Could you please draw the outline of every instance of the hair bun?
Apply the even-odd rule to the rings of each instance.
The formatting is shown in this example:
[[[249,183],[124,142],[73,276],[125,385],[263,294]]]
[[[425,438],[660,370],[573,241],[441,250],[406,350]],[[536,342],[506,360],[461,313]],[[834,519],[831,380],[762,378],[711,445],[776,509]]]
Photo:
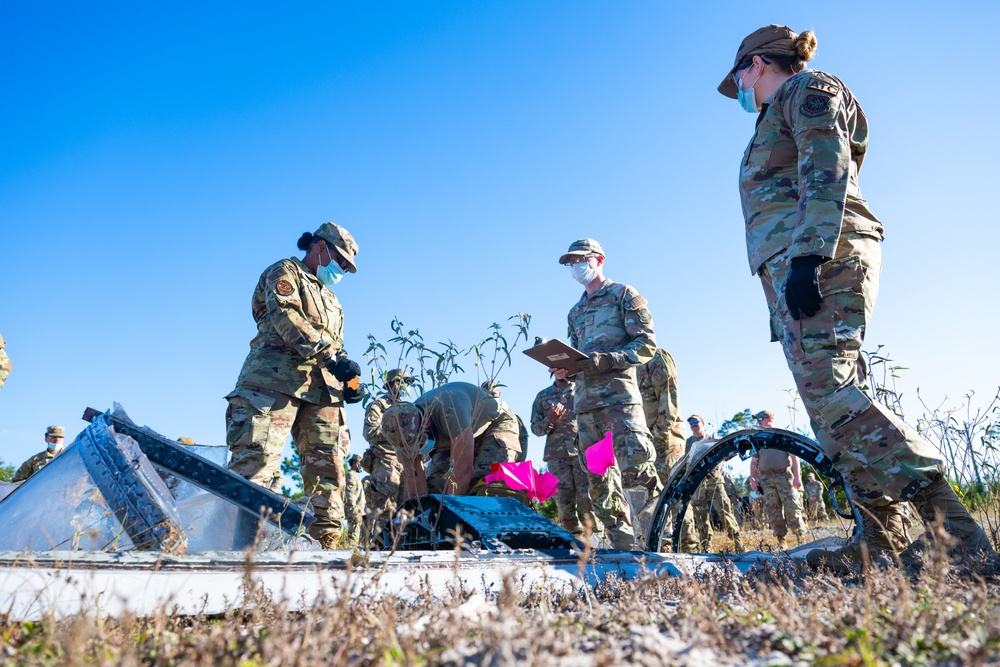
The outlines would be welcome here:
[[[314,235],[310,232],[304,232],[297,242],[298,249],[300,250],[307,251],[310,246],[313,242]]]
[[[794,39],[794,46],[796,53],[800,60],[804,61],[808,61],[813,58],[817,45],[817,40],[812,30],[805,30]]]

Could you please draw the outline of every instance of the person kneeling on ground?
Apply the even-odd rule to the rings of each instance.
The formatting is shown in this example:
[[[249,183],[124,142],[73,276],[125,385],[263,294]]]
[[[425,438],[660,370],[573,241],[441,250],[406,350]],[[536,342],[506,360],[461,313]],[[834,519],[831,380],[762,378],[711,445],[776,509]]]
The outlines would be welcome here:
[[[386,439],[394,445],[399,460],[405,469],[403,474],[407,497],[421,496],[430,493],[461,495],[483,495],[516,497],[527,504],[528,498],[523,492],[510,490],[503,482],[484,483],[484,478],[491,473],[491,464],[518,461],[521,450],[518,424],[510,411],[504,410],[497,399],[475,385],[462,382],[451,382],[427,392],[412,402],[404,401],[387,409],[382,417],[382,431]],[[424,456],[430,457],[425,465]]]

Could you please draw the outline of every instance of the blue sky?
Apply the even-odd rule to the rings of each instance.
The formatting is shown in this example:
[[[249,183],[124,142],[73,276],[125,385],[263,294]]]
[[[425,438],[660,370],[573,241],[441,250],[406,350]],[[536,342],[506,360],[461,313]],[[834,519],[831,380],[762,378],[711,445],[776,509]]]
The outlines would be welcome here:
[[[995,54],[989,30],[1000,18],[996,3],[840,3],[761,6],[753,3],[551,2],[416,3],[5,3],[0,10],[0,128],[0,327],[15,369],[0,393],[0,459],[17,463],[41,448],[45,425],[59,422],[76,434],[84,407],[122,403],[134,419],[174,437],[189,435],[204,444],[224,443],[224,397],[232,388],[254,332],[249,299],[261,270],[295,251],[297,236],[330,219],[348,228],[359,243],[358,271],[336,287],[346,312],[347,350],[359,358],[370,333],[387,340],[393,316],[434,339],[471,345],[514,312],[532,314],[532,335],[564,337],[566,313],[581,291],[556,259],[576,237],[597,237],[607,250],[607,276],[634,285],[650,302],[659,341],[678,361],[683,412],[698,412],[715,424],[744,407],[773,409],[784,424],[791,381],[779,347],[768,343],[766,305],[746,263],[736,175],[755,118],[715,91],[744,35],[772,21],[815,31],[820,44],[814,66],[840,76],[859,98],[871,122],[871,147],[861,175],[862,191],[887,229],[881,296],[868,334],[869,348],[881,343],[906,367],[902,385],[909,401],[918,386],[932,404],[974,390],[984,399],[998,386],[995,250],[1000,240],[994,183],[999,95],[989,68]],[[533,396],[549,382],[542,366],[519,354],[501,376],[507,401],[527,420]],[[360,405],[349,408],[355,452],[363,451]],[[531,454],[539,460],[542,441],[533,437]]]

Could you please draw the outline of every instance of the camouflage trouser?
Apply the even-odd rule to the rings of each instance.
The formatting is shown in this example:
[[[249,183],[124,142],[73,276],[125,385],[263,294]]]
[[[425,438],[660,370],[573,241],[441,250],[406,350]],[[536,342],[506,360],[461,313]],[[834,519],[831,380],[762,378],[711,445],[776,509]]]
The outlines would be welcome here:
[[[877,238],[845,230],[841,236],[833,259],[820,267],[819,285],[823,299],[819,313],[796,321],[791,317],[783,294],[791,263],[781,254],[767,261],[759,272],[770,310],[772,331],[782,343],[786,359],[821,446],[844,477],[854,501],[876,507],[907,499],[940,476],[944,469],[943,458],[910,427],[877,400],[872,400],[859,354],[878,290],[882,254]]]
[[[337,405],[318,406],[287,396],[239,387],[229,398],[227,413],[227,444],[231,452],[229,469],[259,485],[276,490],[280,485],[280,457],[287,437],[291,434],[300,458],[304,492],[311,498],[316,520],[309,532],[316,539],[342,532],[344,520],[344,489],[345,485],[344,456],[349,449],[350,437],[345,421],[344,407]]]
[[[740,531],[739,524],[735,516],[731,502],[726,492],[724,482],[710,474],[702,483],[692,499],[692,504],[694,525],[699,535],[699,544],[702,551],[708,551],[714,532],[712,524],[710,510],[713,508],[726,528],[728,535],[738,542],[740,538]]]
[[[653,440],[656,458],[655,465],[658,476],[662,485],[666,485],[667,479],[674,464],[684,455],[686,440],[684,433],[684,422],[678,419],[671,423],[669,430]]]
[[[615,457],[621,470],[623,488],[644,487],[657,494],[662,490],[655,468],[656,453],[646,424],[644,411],[641,405],[615,405],[591,411],[577,414],[580,447],[585,448],[604,438],[606,432],[612,432]]]
[[[363,526],[365,522],[365,516],[363,512],[353,512],[347,516],[348,530],[348,544],[361,544],[361,535]]]
[[[617,549],[633,549],[636,545],[631,514],[623,490],[643,486],[657,496],[662,489],[654,465],[655,454],[645,422],[645,415],[640,405],[616,405],[587,412],[577,413],[577,419],[580,456],[585,465],[585,450],[605,437],[606,431],[612,434],[616,465],[609,467],[604,477],[588,473],[592,505],[598,521],[604,528],[604,537]]]
[[[386,523],[390,519],[398,505],[402,500],[403,493],[402,480],[403,466],[394,458],[373,458],[369,478],[369,483],[366,487],[366,502],[368,521],[378,535]]]
[[[474,457],[470,488],[470,496],[474,486],[491,472],[491,466],[496,463],[518,461],[520,454],[519,431],[516,419],[503,414],[484,432],[474,440]],[[451,466],[451,452],[447,450],[433,450],[429,464],[425,465],[428,493],[439,494],[444,492]]]
[[[558,511],[558,523],[571,533],[578,534],[583,533],[583,527],[589,521],[595,534],[600,530],[593,511],[590,495],[588,472],[577,455],[573,455],[567,458],[554,458],[546,462],[549,471],[559,479],[555,501]]]
[[[766,516],[775,537],[782,538],[788,533],[789,527],[799,538],[803,535],[806,528],[804,518],[804,512],[798,494],[792,485],[792,475],[790,470],[784,469],[773,472],[758,472],[758,479],[762,488]]]
[[[826,509],[824,501],[822,497],[810,497],[806,496],[806,510],[808,518],[813,521],[824,521],[829,518]]]

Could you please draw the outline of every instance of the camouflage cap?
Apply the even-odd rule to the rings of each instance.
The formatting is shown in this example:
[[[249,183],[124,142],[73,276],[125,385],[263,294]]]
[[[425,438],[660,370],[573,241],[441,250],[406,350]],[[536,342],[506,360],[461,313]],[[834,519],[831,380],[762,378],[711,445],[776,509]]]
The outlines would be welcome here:
[[[360,463],[362,459],[361,455],[357,454],[354,454],[348,458],[347,462],[350,466],[356,463]]]
[[[191,437],[186,436],[178,438],[177,442],[184,445],[195,445],[195,441]]]
[[[499,390],[500,385],[497,381],[493,380],[487,380],[480,385],[480,388],[492,396],[496,398],[501,395],[500,388]]]
[[[795,53],[794,39],[799,35],[789,27],[775,24],[771,24],[755,31],[746,37],[740,44],[732,67],[718,87],[718,91],[725,96],[734,99],[738,98],[737,88],[732,76],[738,66],[751,56],[764,53],[787,54]]]
[[[321,238],[334,246],[348,263],[348,271],[352,273],[356,273],[356,265],[354,259],[358,253],[359,249],[357,244],[349,232],[341,226],[331,222],[324,222],[314,234],[314,236]]]
[[[754,420],[760,421],[766,418],[774,419],[774,414],[768,410],[763,410],[753,415]]]
[[[569,247],[568,251],[559,258],[559,264],[567,264],[573,257],[584,257],[591,254],[595,254],[604,256],[604,252],[600,243],[593,239],[587,238],[582,238],[573,242]]]
[[[45,437],[65,437],[65,432],[64,427],[57,425],[52,425],[47,427],[45,434]]]
[[[385,382],[387,386],[394,383],[411,384],[413,379],[405,369],[392,369],[387,372]]]
[[[418,444],[417,439],[422,429],[423,416],[422,409],[410,402],[402,402],[386,409],[381,420],[381,427],[382,433],[386,440],[396,447],[398,451]]]
[[[693,421],[704,422],[703,418],[700,415],[694,414],[687,418],[687,420],[689,423]]]

